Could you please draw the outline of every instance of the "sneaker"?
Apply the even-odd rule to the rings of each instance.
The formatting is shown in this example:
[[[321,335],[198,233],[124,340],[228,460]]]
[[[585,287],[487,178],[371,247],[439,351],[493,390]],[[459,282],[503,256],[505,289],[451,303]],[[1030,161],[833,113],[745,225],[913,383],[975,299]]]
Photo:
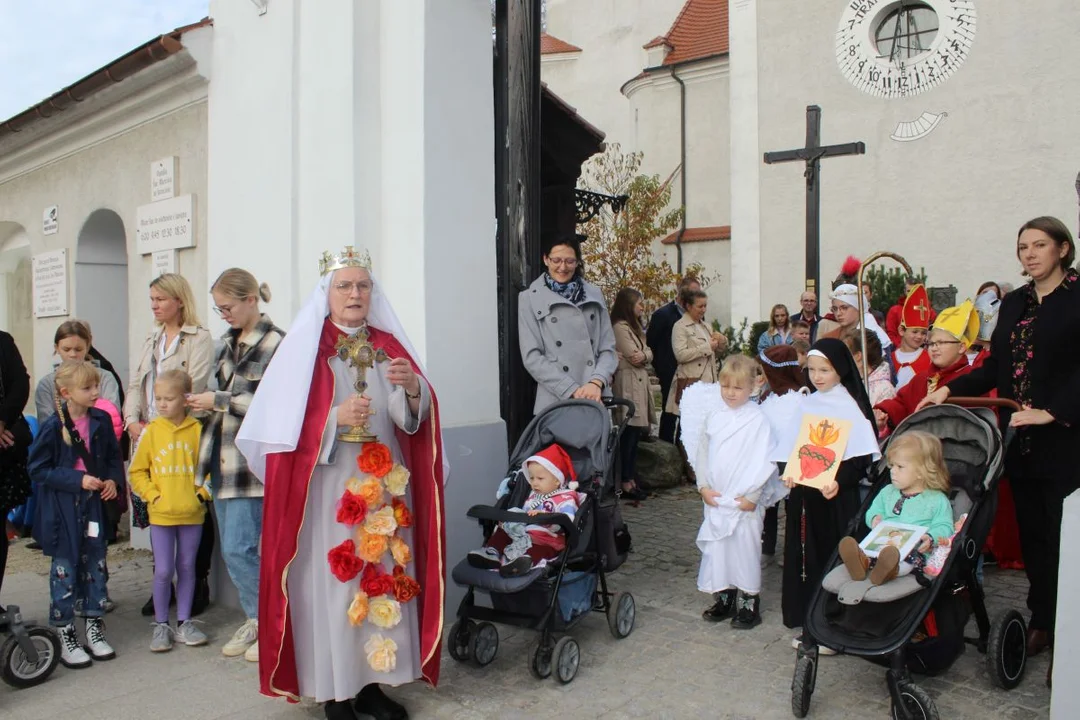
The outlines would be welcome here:
[[[467,556],[469,566],[482,569],[497,569],[502,565],[500,553],[493,548],[487,547],[483,547],[477,550],[470,551]]]
[[[92,659],[79,643],[76,631],[74,623],[72,623],[57,629],[61,646],[61,653],[60,660],[66,667],[76,669],[92,666]]]
[[[102,604],[102,608],[105,613],[111,613],[115,610],[117,606],[115,602],[109,598],[106,598]]]
[[[202,646],[208,644],[208,638],[196,625],[191,619],[181,622],[175,633],[175,638],[177,642],[190,646]]]
[[[762,623],[759,609],[760,600],[758,595],[748,595],[741,592],[737,602],[737,612],[731,623],[732,627],[738,629],[751,629]]]
[[[257,643],[258,633],[258,621],[253,619],[249,619],[237,630],[229,641],[222,647],[222,653],[227,657],[233,657],[244,655],[248,649]]]
[[[731,590],[714,593],[716,602],[711,607],[704,611],[702,615],[705,620],[714,622],[718,622],[725,619],[731,615],[734,609],[735,601],[735,591]]]
[[[257,641],[247,649],[244,654],[244,659],[248,662],[258,663],[259,659],[259,652],[258,643]]]
[[[170,651],[173,647],[173,638],[174,632],[171,626],[167,623],[152,623],[153,633],[150,648],[151,652],[165,652]]]
[[[90,653],[94,660],[101,661],[110,660],[116,658],[116,653],[106,640],[105,635],[105,625],[103,619],[99,617],[86,618],[86,640]]]

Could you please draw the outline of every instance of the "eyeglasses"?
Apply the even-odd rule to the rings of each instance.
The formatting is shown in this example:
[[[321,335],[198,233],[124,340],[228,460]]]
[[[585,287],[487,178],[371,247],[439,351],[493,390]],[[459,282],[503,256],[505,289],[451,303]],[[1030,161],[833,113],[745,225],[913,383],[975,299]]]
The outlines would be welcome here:
[[[373,286],[370,281],[359,281],[357,282],[340,282],[333,285],[333,289],[338,293],[344,296],[351,295],[354,289],[361,294],[369,294],[372,290]]]
[[[928,349],[933,349],[949,345],[958,345],[963,344],[959,341],[932,341],[925,344]]]
[[[576,267],[579,261],[575,258],[564,258],[548,257],[548,263],[554,266],[558,266],[561,265],[570,268]]]
[[[220,317],[224,317],[226,315],[231,315],[235,305],[222,305],[220,306],[214,306],[213,309],[216,314]]]

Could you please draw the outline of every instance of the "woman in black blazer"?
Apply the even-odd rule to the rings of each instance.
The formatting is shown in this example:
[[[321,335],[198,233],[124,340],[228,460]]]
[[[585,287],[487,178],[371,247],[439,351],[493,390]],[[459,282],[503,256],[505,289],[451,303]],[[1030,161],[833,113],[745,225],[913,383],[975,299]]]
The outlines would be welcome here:
[[[30,379],[13,337],[8,332],[0,331],[0,528],[4,527],[2,520],[11,508],[18,506],[30,495],[30,483],[26,468],[27,454],[31,441],[30,429],[22,415],[29,398]],[[7,534],[0,536],[0,586],[2,586],[8,551]]]
[[[1024,408],[1021,412],[1001,412],[1002,428],[1016,433],[1006,453],[1005,466],[1013,487],[1023,558],[1030,585],[1027,605],[1032,613],[1028,634],[1028,654],[1034,654],[1052,645],[1055,617],[1061,521],[1064,498],[1080,486],[1080,477],[1074,452],[1080,445],[1080,281],[1072,266],[1076,255],[1074,240],[1066,226],[1054,217],[1039,217],[1024,224],[1017,238],[1017,255],[1030,282],[1004,297],[985,364],[930,394],[922,404],[939,403],[953,396],[978,396],[996,388],[999,397],[1014,399]]]

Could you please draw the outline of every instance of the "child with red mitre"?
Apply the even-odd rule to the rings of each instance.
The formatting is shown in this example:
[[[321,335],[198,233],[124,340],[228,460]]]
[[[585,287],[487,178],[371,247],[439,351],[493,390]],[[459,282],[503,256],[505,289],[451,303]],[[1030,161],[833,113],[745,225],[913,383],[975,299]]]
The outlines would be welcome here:
[[[892,359],[896,374],[896,386],[898,390],[908,384],[914,377],[931,369],[930,357],[924,346],[932,319],[932,312],[926,290],[921,284],[917,284],[910,290],[901,308],[899,324],[895,329],[899,342],[897,349],[892,352]],[[889,314],[889,321],[893,320],[894,305]],[[890,336],[894,333],[889,329]]]
[[[970,371],[971,367],[965,353],[978,334],[979,320],[971,300],[966,300],[961,305],[943,310],[937,318],[931,331],[928,346],[932,366],[929,370],[919,374],[899,391],[896,397],[879,403],[875,407],[875,419],[880,428],[886,425],[892,430],[915,411],[920,401],[941,384],[947,383],[953,379]]]
[[[900,326],[904,315],[904,308],[907,299],[916,287],[922,287],[913,276],[906,276],[904,284],[904,294],[889,310],[886,316],[885,329],[894,346],[900,346],[901,336]],[[935,321],[936,313],[930,306],[930,302],[924,302],[929,311],[929,316],[926,324],[922,327],[927,327]]]

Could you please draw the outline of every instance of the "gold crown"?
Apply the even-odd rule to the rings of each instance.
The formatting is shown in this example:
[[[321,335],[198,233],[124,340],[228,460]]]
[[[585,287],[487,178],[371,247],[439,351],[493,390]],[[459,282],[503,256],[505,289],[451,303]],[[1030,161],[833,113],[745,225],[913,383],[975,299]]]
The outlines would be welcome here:
[[[340,253],[334,254],[328,251],[324,252],[319,262],[320,276],[343,268],[358,267],[371,271],[372,267],[371,259],[369,253],[365,250],[361,253],[357,252],[353,246],[345,246]]]

